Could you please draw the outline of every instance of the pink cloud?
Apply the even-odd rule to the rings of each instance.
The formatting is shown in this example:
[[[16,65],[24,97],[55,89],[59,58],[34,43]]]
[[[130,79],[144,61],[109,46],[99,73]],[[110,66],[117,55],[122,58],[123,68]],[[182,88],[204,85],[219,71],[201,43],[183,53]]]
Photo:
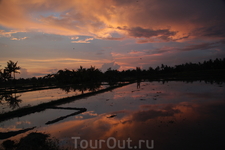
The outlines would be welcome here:
[[[199,37],[217,38],[224,38],[224,22],[222,21],[225,14],[224,9],[223,2],[217,1],[213,2],[207,1],[188,1],[183,0],[167,1],[154,1],[144,0],[137,2],[134,0],[120,2],[116,0],[108,0],[107,3],[103,0],[91,1],[87,0],[79,1],[73,1],[51,0],[47,1],[43,0],[37,1],[33,0],[27,1],[14,1],[2,0],[0,7],[0,17],[1,15],[0,25],[10,28],[17,29],[22,29],[28,32],[32,30],[35,31],[63,35],[81,35],[92,36],[96,38],[101,38],[111,40],[123,40],[126,38],[145,38],[137,41],[137,43],[162,42],[168,41],[181,40]],[[113,33],[117,33],[123,36],[121,37],[117,37],[113,36]],[[212,23],[208,23],[208,20],[213,20]],[[202,5],[203,2],[207,5]]]

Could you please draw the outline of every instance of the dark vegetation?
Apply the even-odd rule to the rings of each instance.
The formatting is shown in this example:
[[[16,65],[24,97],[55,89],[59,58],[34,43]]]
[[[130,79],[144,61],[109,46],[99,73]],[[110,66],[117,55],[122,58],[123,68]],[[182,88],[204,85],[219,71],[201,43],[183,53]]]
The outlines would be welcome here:
[[[109,84],[115,84],[116,82],[127,81],[141,80],[142,79],[156,80],[160,79],[177,80],[181,79],[182,80],[191,79],[200,80],[198,79],[210,80],[214,80],[218,79],[223,80],[225,79],[225,58],[219,59],[205,61],[202,63],[187,63],[179,65],[173,66],[173,67],[162,64],[155,68],[150,67],[146,70],[136,66],[136,69],[119,71],[117,70],[113,70],[110,68],[104,73],[98,69],[94,67],[87,68],[87,69],[80,66],[80,68],[76,70],[67,70],[69,69],[60,70],[54,74],[49,74],[43,77],[36,77],[24,79],[25,78],[15,79],[15,74],[19,72],[20,67],[17,66],[17,62],[15,63],[12,61],[7,62],[7,67],[4,69],[0,69],[0,90],[5,90],[6,87],[11,88],[18,90],[27,90],[35,88],[40,88],[46,86],[63,86],[69,84],[101,84],[102,82],[106,82]]]
[[[26,136],[21,138],[19,141],[7,140],[2,143],[2,147],[3,146],[5,150],[64,150],[65,148],[59,146],[59,140],[58,140],[54,138],[50,138],[50,135],[48,134],[35,132],[31,132]]]

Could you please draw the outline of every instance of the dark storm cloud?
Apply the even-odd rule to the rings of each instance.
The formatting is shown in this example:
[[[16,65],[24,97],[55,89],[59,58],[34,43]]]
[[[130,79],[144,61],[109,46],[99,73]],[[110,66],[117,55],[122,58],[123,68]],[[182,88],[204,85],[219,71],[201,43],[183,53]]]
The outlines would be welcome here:
[[[149,55],[154,54],[160,54],[165,53],[171,51],[171,48],[159,48],[155,49],[146,51],[146,54],[151,54]],[[172,50],[173,50],[173,49],[172,48]]]
[[[132,28],[128,30],[130,36],[137,37],[141,37],[148,38],[156,36],[159,36],[163,38],[164,39],[168,39],[169,36],[172,36],[176,34],[176,32],[172,32],[167,29],[159,30],[148,29],[144,29],[140,27],[134,27],[136,28]]]
[[[220,37],[224,37],[225,29],[224,23],[225,10],[223,1],[219,0],[211,1],[213,0],[198,0],[194,1],[178,0],[169,0],[165,1],[161,0],[155,0],[150,1],[142,1],[142,5],[133,6],[134,11],[131,11],[127,18],[122,18],[129,23],[125,29],[129,31],[129,35],[133,37],[142,37],[146,38],[155,37],[160,39],[164,41],[175,41],[194,37],[200,38],[204,37],[211,38]],[[142,39],[136,43],[143,43],[152,42],[147,39]],[[141,7],[141,10],[136,8]],[[124,28],[119,27],[123,30]],[[189,36],[192,35],[192,37]]]
[[[200,50],[205,50],[214,48],[219,47],[224,44],[224,40],[220,41],[211,43],[203,43],[194,45],[190,45],[183,48],[179,49],[179,51],[185,51]]]
[[[161,29],[155,30],[151,29],[147,29],[140,27],[134,27],[129,29],[126,27],[117,27],[117,29],[122,30],[123,30],[127,31],[129,36],[137,38],[142,38],[149,39],[147,38],[157,37],[162,40],[167,41],[169,41],[173,39],[170,37],[176,35],[177,32],[173,31],[168,30],[170,29]],[[139,43],[143,43],[148,42],[148,40],[139,40]]]
[[[198,28],[197,29],[193,31],[193,34],[197,36],[213,37],[218,37],[225,38],[225,21],[222,21],[216,25],[212,26],[209,26]]]
[[[214,44],[216,43],[201,43],[203,44],[191,45],[187,46],[179,50],[181,51],[185,51],[200,50],[204,50],[217,47],[218,46]]]
[[[225,40],[219,40],[221,41],[213,42],[204,43],[188,45],[181,48],[182,47],[165,47],[159,48],[148,50],[145,51],[145,53],[149,55],[150,53],[150,55],[155,54],[161,54],[169,52],[174,52],[172,51],[176,52],[180,51],[180,52],[184,51],[188,51],[203,50],[209,50],[215,48],[220,48],[224,46],[225,46]]]

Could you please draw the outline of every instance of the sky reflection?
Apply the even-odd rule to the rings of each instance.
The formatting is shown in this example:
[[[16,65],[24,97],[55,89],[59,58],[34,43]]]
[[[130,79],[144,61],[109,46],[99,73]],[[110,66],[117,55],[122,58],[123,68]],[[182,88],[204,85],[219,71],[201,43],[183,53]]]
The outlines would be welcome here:
[[[40,104],[63,98],[72,96],[79,95],[83,93],[87,93],[93,91],[91,90],[96,90],[103,89],[107,86],[103,85],[99,85],[92,89],[85,88],[83,89],[76,88],[78,89],[76,89],[72,87],[68,87],[58,88],[48,89],[32,91],[26,92],[18,93],[17,92],[17,97],[22,101],[19,101],[15,107],[12,107],[11,105],[4,101],[3,96],[4,98],[5,93],[1,93],[0,96],[1,100],[0,98],[0,106],[1,111],[0,113],[2,113],[10,111],[23,107],[28,107]],[[15,95],[16,95],[16,93],[14,93],[10,95]]]
[[[133,141],[132,146],[138,145],[138,140],[154,140],[155,149],[196,149],[211,148],[216,149],[221,148],[224,140],[224,135],[222,131],[225,124],[225,120],[223,115],[225,110],[225,100],[223,96],[225,92],[224,86],[220,87],[215,84],[209,84],[198,82],[191,83],[179,82],[170,82],[163,84],[160,82],[142,82],[139,89],[133,84],[107,92],[80,100],[75,101],[68,104],[61,105],[60,107],[70,107],[85,108],[88,110],[81,114],[67,118],[52,125],[43,125],[48,121],[64,115],[72,114],[72,110],[56,110],[48,109],[43,112],[28,115],[17,119],[13,119],[1,123],[1,132],[6,131],[17,130],[23,128],[29,128],[36,126],[35,130],[48,133],[57,138],[65,145],[73,149],[74,145],[74,140],[70,137],[79,137],[86,140],[106,139],[111,136],[119,140],[126,140],[129,138]]]

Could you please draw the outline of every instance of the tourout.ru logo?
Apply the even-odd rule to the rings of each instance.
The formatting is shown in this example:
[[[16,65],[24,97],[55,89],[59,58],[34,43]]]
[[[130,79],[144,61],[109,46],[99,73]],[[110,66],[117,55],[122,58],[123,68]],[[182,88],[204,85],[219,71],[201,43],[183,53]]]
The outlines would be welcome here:
[[[79,137],[72,137],[70,138],[74,139],[74,147],[75,149],[79,148],[84,149],[90,148],[91,149],[101,149],[106,146],[109,149],[139,149],[143,148],[152,149],[154,148],[154,140],[139,140],[137,145],[133,146],[132,141],[129,137],[127,140],[117,140],[116,138],[112,137],[110,137],[105,140],[88,140],[82,139]]]

